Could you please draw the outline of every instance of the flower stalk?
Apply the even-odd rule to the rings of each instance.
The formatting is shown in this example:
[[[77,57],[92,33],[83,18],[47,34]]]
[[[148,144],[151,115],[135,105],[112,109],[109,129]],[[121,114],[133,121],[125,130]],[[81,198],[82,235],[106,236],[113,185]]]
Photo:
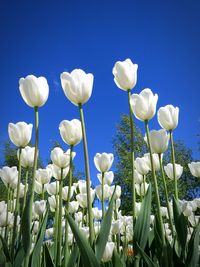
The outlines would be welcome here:
[[[171,153],[173,168],[174,183],[174,187],[175,197],[178,201],[178,193],[177,182],[176,173],[175,158],[174,142],[173,141],[173,134],[172,130],[169,131],[170,135],[170,139],[171,149]]]

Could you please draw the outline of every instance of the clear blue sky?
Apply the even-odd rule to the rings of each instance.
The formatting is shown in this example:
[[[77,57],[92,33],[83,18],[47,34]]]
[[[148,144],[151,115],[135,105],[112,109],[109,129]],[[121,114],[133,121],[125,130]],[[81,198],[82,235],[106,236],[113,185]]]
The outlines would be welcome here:
[[[96,152],[112,152],[112,138],[115,133],[115,125],[119,120],[120,114],[128,112],[126,93],[116,87],[113,81],[112,68],[116,60],[123,60],[129,57],[139,66],[138,73],[138,83],[133,91],[138,93],[147,86],[159,95],[158,108],[169,103],[180,107],[180,121],[174,137],[181,139],[194,150],[194,158],[199,159],[197,147],[199,129],[200,77],[200,1],[112,1],[102,1],[1,1],[0,8],[0,67],[1,87],[0,92],[1,104],[0,141],[8,139],[7,128],[8,123],[20,121],[33,122],[33,110],[24,103],[19,93],[18,84],[19,78],[31,74],[38,76],[45,76],[48,80],[50,88],[49,98],[45,106],[40,109],[40,154],[45,162],[49,157],[52,139],[62,143],[59,133],[58,126],[61,120],[79,118],[78,109],[66,99],[60,85],[60,73],[64,71],[70,71],[77,67],[94,74],[94,86],[91,99],[84,107],[87,129],[92,180],[96,184],[96,172],[93,162],[93,158]],[[76,147],[77,155],[75,162],[79,170],[84,170],[82,143]],[[159,128],[156,117],[152,121],[150,127],[155,129]],[[140,122],[138,125],[144,130],[143,126]]]

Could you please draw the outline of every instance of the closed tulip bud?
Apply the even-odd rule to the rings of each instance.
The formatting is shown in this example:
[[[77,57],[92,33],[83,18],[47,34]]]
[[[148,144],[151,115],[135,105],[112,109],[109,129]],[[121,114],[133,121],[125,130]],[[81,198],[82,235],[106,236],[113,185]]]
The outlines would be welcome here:
[[[48,200],[50,207],[51,212],[55,212],[56,206],[56,200],[55,195],[50,196],[52,197],[48,197]]]
[[[26,147],[21,150],[21,166],[23,166],[25,168],[29,167],[33,167],[34,158],[35,148],[35,147],[26,146]],[[19,151],[18,149],[17,154],[18,160],[19,158]]]
[[[103,173],[106,172],[108,172],[112,165],[114,159],[114,155],[111,153],[101,153],[103,154],[97,153],[94,158],[94,162],[97,169],[99,171]]]
[[[102,258],[102,261],[105,262],[111,261],[115,245],[114,246],[114,242],[107,242]]]
[[[57,181],[56,183],[56,181],[54,182],[53,182],[49,184],[48,183],[46,188],[49,195],[56,195],[56,186],[59,188],[59,184],[56,185]],[[59,191],[59,189],[57,190]]]
[[[71,72],[72,73],[64,72],[60,75],[61,80],[61,84],[64,92],[66,96],[74,105],[78,106],[79,104],[83,104],[87,102],[91,96],[93,85],[94,76],[90,73],[86,74],[83,70],[79,69],[76,69]]]
[[[19,81],[19,89],[22,97],[26,104],[31,107],[40,107],[44,105],[48,98],[49,92],[49,87],[46,78],[42,77],[38,77],[38,78],[33,75],[29,75],[25,78],[21,78]]]
[[[116,209],[119,209],[121,205],[121,199],[119,198],[117,199],[116,200],[116,207],[115,205]]]
[[[68,192],[69,188],[70,187],[66,186],[62,188],[62,196],[63,200],[67,201],[68,199]],[[74,191],[74,187],[73,186],[71,187],[70,198],[72,198]]]
[[[100,185],[96,186],[95,191],[96,189],[96,194],[99,200],[102,201],[107,199],[110,198],[110,185],[109,187],[106,183],[103,188],[104,192],[103,190],[104,195],[104,199],[102,199],[102,185]]]
[[[79,120],[75,119],[74,119],[70,121],[66,120],[64,120],[60,123],[59,127],[61,138],[62,136],[63,141],[69,145],[76,145],[80,143],[82,139],[82,132],[81,123]]]
[[[165,166],[164,165],[164,169],[168,177],[169,178],[173,180],[174,180],[173,169],[173,164],[169,163]],[[181,176],[183,172],[183,167],[179,164],[175,164],[176,172],[176,179],[179,179]]]
[[[69,203],[69,212],[70,214],[74,214],[76,211],[77,213],[77,211],[79,207],[79,203],[76,201],[72,201],[70,202]]]
[[[153,130],[149,132],[150,142],[152,150],[153,153],[160,154],[164,153],[167,150],[169,142],[169,135],[166,130],[162,129],[158,130]],[[144,139],[147,143],[147,140],[146,135]]]
[[[65,152],[59,147],[55,147],[51,152],[51,159],[54,165],[55,164],[57,167],[61,168],[65,168],[69,166],[70,162],[70,150],[67,150],[67,152]],[[72,152],[72,158],[74,158],[76,153],[74,152]]]
[[[130,59],[126,59],[125,61],[118,61],[116,62],[112,72],[113,72],[115,82],[118,87],[119,88],[125,91],[126,91],[135,87],[137,80],[137,73],[138,65],[133,63]]]
[[[145,183],[139,184],[135,184],[136,193],[140,196],[144,196],[146,193],[149,186],[149,183],[148,185],[145,181]]]
[[[41,168],[36,171],[36,179],[39,183],[43,185],[43,184],[47,184],[49,183],[53,173],[52,174],[52,170],[48,167],[44,169],[41,169]]]
[[[161,107],[158,111],[157,115],[158,117],[158,121],[161,127],[167,130],[172,130],[176,128],[178,124],[179,110],[179,108],[172,105],[166,105],[165,107]]]
[[[147,158],[143,157],[141,158],[137,157],[135,161],[134,165],[138,173],[142,175],[146,175],[150,170],[149,163],[148,165]]]
[[[61,178],[61,168],[60,168],[54,164],[50,164],[49,163],[48,168],[51,168],[52,172],[52,176],[57,180],[60,180]],[[64,179],[67,175],[69,171],[69,167],[67,167],[63,169],[63,177]]]
[[[46,201],[44,200],[40,200],[42,201],[38,201],[34,202],[34,209],[35,213],[39,216],[43,215],[44,211],[45,213],[46,205]]]
[[[199,178],[200,176],[200,162],[192,162],[188,164],[188,166],[192,175],[195,177]]]
[[[21,183],[20,184],[19,197],[22,198],[24,197],[25,189],[25,185]],[[16,188],[14,193],[16,193],[13,195],[17,196],[17,190]],[[28,189],[28,183],[27,185],[27,191]]]
[[[105,172],[104,175],[104,184],[111,185],[113,181],[114,177],[114,173],[111,171],[107,172]],[[102,184],[102,173],[98,173],[100,174],[97,174],[97,176],[101,184]]]
[[[143,182],[143,175],[142,175],[136,170],[134,170],[134,175],[135,183],[138,184],[144,183]]]
[[[0,176],[2,180],[6,187],[7,186],[8,186],[14,189],[16,188],[18,179],[18,172],[17,167],[13,166],[15,167],[8,167],[6,166],[1,169],[0,170]]]
[[[32,124],[28,124],[24,122],[19,122],[15,124],[11,123],[9,123],[8,127],[8,131],[9,137],[13,144],[14,144],[18,147],[24,147],[30,142],[32,133],[32,129],[33,125]]]
[[[142,121],[146,121],[151,119],[155,115],[158,96],[156,93],[154,96],[151,90],[147,88],[148,89],[144,89],[140,94],[135,94],[131,95],[130,102],[132,110],[136,118]]]
[[[153,159],[153,163],[155,171],[159,171],[160,169],[159,157],[158,154],[154,153],[152,155]],[[147,162],[149,166],[149,168],[151,168],[150,153],[145,153],[144,156],[147,160]]]

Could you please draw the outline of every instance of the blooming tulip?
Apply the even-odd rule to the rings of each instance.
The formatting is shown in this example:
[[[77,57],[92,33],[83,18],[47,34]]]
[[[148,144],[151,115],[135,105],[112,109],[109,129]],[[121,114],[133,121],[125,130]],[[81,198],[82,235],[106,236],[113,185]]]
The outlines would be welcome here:
[[[116,185],[114,185],[110,187],[110,196],[111,198],[114,192],[115,189],[115,191],[114,200],[115,198],[115,200],[121,197],[121,186],[118,185],[114,186]],[[115,188],[116,187],[116,190]]]
[[[81,123],[79,120],[75,119],[74,119],[70,121],[66,120],[64,120],[60,123],[59,127],[61,138],[62,136],[63,141],[69,145],[76,145],[81,142],[82,138],[82,132]]]
[[[52,172],[52,176],[57,180],[60,180],[61,178],[61,168],[58,167],[54,164],[50,164],[49,163],[48,168],[51,168]],[[63,168],[63,177],[64,179],[67,175],[69,171],[69,167],[65,167],[67,168]]]
[[[152,155],[153,159],[153,163],[155,171],[159,171],[160,169],[159,157],[158,154],[153,153]],[[151,168],[150,153],[145,153],[144,156],[147,160],[147,164],[149,165],[149,168]]]
[[[114,159],[114,155],[111,153],[107,154],[109,153],[101,153],[103,154],[97,153],[94,158],[94,162],[97,169],[99,171],[103,173],[108,171],[111,167]]]
[[[65,168],[69,166],[70,162],[70,149],[67,150],[67,152],[65,152],[59,147],[55,147],[51,152],[51,159],[53,163],[54,164],[58,167],[61,168]],[[72,158],[74,158],[76,154],[75,152],[72,152]]]
[[[88,101],[90,97],[92,92],[93,82],[94,76],[90,73],[86,74],[83,70],[79,69],[76,69],[71,72],[72,73],[64,72],[60,75],[61,80],[61,84],[64,92],[66,96],[74,105],[78,106],[79,104],[83,104],[87,102]]]
[[[53,182],[49,184],[48,183],[46,188],[48,193],[48,194],[52,195],[56,195],[56,186],[60,187],[59,186],[59,184],[56,185],[56,181],[54,182]]]
[[[195,177],[200,177],[200,162],[192,162],[188,164],[188,166],[192,175]]]
[[[29,75],[25,78],[21,78],[19,81],[19,89],[22,97],[26,104],[31,107],[40,107],[44,105],[48,98],[49,92],[49,87],[46,78],[42,77],[38,77],[38,78],[33,75]]]
[[[34,189],[36,193],[40,195],[41,194],[45,192],[46,192],[47,188],[47,186],[50,184],[42,184],[36,180],[35,183],[35,188]]]
[[[66,186],[62,188],[62,196],[63,200],[67,201],[68,197],[68,192],[69,188],[70,187]],[[72,198],[74,191],[74,187],[73,186],[71,187],[70,198]]]
[[[123,90],[126,91],[135,87],[137,80],[137,73],[138,65],[133,63],[130,59],[126,59],[125,61],[118,61],[116,62],[112,72],[113,72],[115,82],[118,87]]]
[[[41,184],[45,184],[49,183],[52,176],[52,170],[48,167],[44,169],[41,169],[41,168],[36,171],[36,180]]]
[[[158,96],[156,93],[154,96],[151,90],[147,88],[148,89],[144,89],[140,94],[135,94],[131,95],[130,102],[132,110],[136,118],[142,121],[145,121],[149,120],[155,115]]]
[[[104,184],[111,185],[113,181],[114,177],[114,173],[111,171],[107,172],[105,172],[104,175]],[[97,175],[97,176],[99,180],[101,184],[102,182],[102,174],[100,173],[98,174]]]
[[[33,147],[27,146],[21,150],[21,165],[25,168],[29,167],[33,167],[34,158],[35,148]],[[20,153],[18,149],[17,154],[18,160],[19,158],[19,153]]]
[[[150,169],[147,158],[143,157],[141,158],[137,157],[135,161],[135,164],[134,165],[138,173],[142,175],[146,175],[150,170]]]
[[[0,176],[3,182],[6,186],[9,186],[13,188],[11,189],[15,189],[17,185],[18,179],[18,172],[17,167],[10,167],[6,166],[1,169],[0,170]]]
[[[150,144],[151,144],[152,152],[157,154],[161,154],[165,152],[167,150],[169,141],[169,136],[165,129],[161,129],[159,130],[153,130],[149,132]],[[144,139],[147,143],[147,140],[146,135]]]
[[[110,186],[106,184],[105,184],[103,188],[103,200],[102,197],[102,185],[100,185],[96,186],[95,191],[96,189],[96,194],[99,200],[102,201],[107,199],[111,196],[110,191]]]
[[[164,107],[161,107],[158,111],[157,115],[158,117],[158,121],[161,127],[167,130],[172,130],[176,128],[178,124],[179,108],[172,105],[168,105]]]
[[[28,124],[24,122],[19,122],[15,124],[11,123],[9,123],[8,127],[8,131],[9,137],[13,144],[14,144],[18,147],[25,147],[30,141],[32,133],[32,129],[33,125],[32,124]]]
[[[83,193],[85,194],[78,194],[76,195],[76,199],[78,202],[80,206],[80,207],[85,208],[87,208],[87,193]],[[93,203],[95,195],[95,189],[94,191],[91,187],[90,189],[91,199],[91,203]]]
[[[114,242],[107,242],[102,258],[103,263],[104,262],[107,262],[111,260],[113,254],[114,248],[115,247]]]
[[[76,211],[77,213],[77,211],[79,207],[79,203],[76,201],[73,201],[69,202],[69,213],[74,214]]]
[[[165,166],[164,165],[164,169],[168,177],[169,178],[173,180],[174,179],[173,168],[173,164],[169,163]],[[183,167],[179,164],[175,164],[176,172],[176,179],[179,179],[181,176],[183,171]]]
[[[135,184],[135,188],[138,195],[140,196],[144,196],[146,193],[149,186],[149,183],[148,185],[145,181],[145,183],[139,184]]]
[[[45,213],[46,205],[46,201],[44,200],[40,200],[42,201],[35,201],[34,204],[34,210],[36,213],[36,214],[40,216],[43,215],[44,211]]]
[[[48,201],[50,206],[50,210],[53,212],[55,212],[56,206],[56,200],[55,195],[50,196],[52,197],[48,197]]]

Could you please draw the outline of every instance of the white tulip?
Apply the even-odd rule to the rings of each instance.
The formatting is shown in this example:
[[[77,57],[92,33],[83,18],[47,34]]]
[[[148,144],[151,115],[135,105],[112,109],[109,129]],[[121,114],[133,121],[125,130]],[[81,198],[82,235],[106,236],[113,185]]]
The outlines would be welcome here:
[[[137,184],[139,184],[143,183],[143,175],[141,175],[135,168],[134,172],[134,176],[135,182]]]
[[[80,143],[82,139],[82,132],[81,123],[79,120],[75,119],[74,119],[70,121],[66,120],[61,121],[60,125],[59,126],[60,134],[64,142],[68,144],[69,145],[76,145]]]
[[[32,230],[33,234],[37,234],[39,229],[39,221],[34,221],[32,226]]]
[[[69,188],[70,187],[66,186],[62,188],[62,196],[63,200],[67,201],[68,199],[68,192]],[[70,198],[72,198],[72,197],[74,193],[74,188],[75,187],[71,186]]]
[[[53,237],[54,232],[54,228],[48,228],[47,230],[46,228],[45,234],[45,238],[49,239]]]
[[[76,199],[78,202],[80,206],[80,207],[85,208],[87,208],[87,193],[83,193],[85,194],[78,194],[76,195]],[[94,191],[91,187],[90,189],[91,199],[91,203],[93,203],[95,196],[95,189]]]
[[[13,225],[13,221],[14,217],[13,213],[9,212],[8,211],[8,215],[7,212],[6,210],[0,214],[0,227],[12,226]],[[7,217],[8,216],[8,219]]]
[[[117,185],[116,186],[114,185],[110,187],[110,196],[111,198],[114,192],[115,186],[116,188],[114,198],[115,200],[121,197],[121,186]]]
[[[192,162],[188,164],[188,166],[192,175],[195,177],[198,177],[199,179],[200,175],[200,162]]]
[[[102,215],[102,210],[100,210],[96,207],[94,207],[93,209],[92,207],[93,218],[99,221],[100,219],[101,221]]]
[[[152,156],[153,160],[153,164],[155,171],[159,171],[160,169],[159,157],[158,154],[153,153]],[[147,160],[147,162],[149,166],[149,168],[151,168],[150,153],[145,153],[144,156]],[[162,159],[162,154],[161,157]]]
[[[54,164],[50,164],[46,167],[49,168],[52,170],[52,175],[56,180],[60,180],[61,178],[61,168],[60,168]],[[69,171],[69,167],[67,167],[63,169],[63,179],[66,178],[67,175]]]
[[[8,124],[8,131],[9,137],[13,144],[14,144],[18,147],[24,147],[30,142],[31,138],[33,125],[32,124],[28,124],[24,122],[19,122],[15,124],[11,123]]]
[[[78,180],[77,187],[76,188],[76,192],[80,192],[79,193],[83,194],[87,193],[87,184],[85,180]],[[91,180],[90,182],[90,187],[91,185]],[[78,188],[78,191],[77,190]]]
[[[113,221],[112,220],[111,231],[112,235],[116,235],[120,233],[120,231],[122,224],[121,220],[117,219],[119,220]]]
[[[59,186],[58,182],[54,181],[56,182],[53,182],[49,184],[48,183],[46,189],[49,195],[56,195],[56,185],[58,188],[58,192],[59,190]]]
[[[148,185],[145,181],[145,183],[139,184],[135,184],[136,193],[140,196],[144,196],[146,193],[149,186],[149,183]]]
[[[29,167],[33,167],[34,158],[35,148],[36,147],[25,146],[27,147],[24,147],[21,151],[21,166],[23,166],[25,168]],[[18,148],[17,154],[18,160],[19,158],[19,150]]]
[[[83,70],[79,69],[76,69],[71,72],[72,73],[64,72],[60,75],[61,80],[61,84],[64,92],[66,96],[74,105],[78,106],[79,104],[83,104],[87,102],[88,101],[90,97],[92,92],[93,82],[94,76],[90,73],[86,74]]]
[[[56,199],[55,195],[50,196],[52,197],[48,197],[48,200],[50,207],[51,212],[55,212],[56,208]]]
[[[130,102],[132,110],[136,118],[142,121],[146,121],[151,119],[155,115],[158,96],[157,94],[153,95],[152,91],[150,89],[146,88],[139,94],[135,94],[131,95]]]
[[[69,149],[65,152],[59,147],[55,147],[51,152],[51,159],[53,163],[54,164],[58,167],[61,168],[65,168],[69,166],[70,162],[70,149]],[[72,160],[75,157],[76,153],[74,152],[72,152]]]
[[[164,165],[164,169],[168,177],[169,178],[173,180],[174,180],[173,169],[173,164],[169,163],[165,166]],[[176,174],[176,179],[179,179],[181,176],[183,172],[183,167],[179,164],[175,164]]]
[[[165,107],[161,107],[158,111],[157,115],[158,117],[158,121],[161,127],[167,130],[172,130],[176,128],[178,124],[179,110],[179,108],[172,105],[166,105]]]
[[[138,173],[142,175],[146,175],[150,170],[150,169],[147,158],[143,157],[141,158],[137,157],[135,161],[134,165]]]
[[[97,153],[94,158],[94,162],[97,169],[99,171],[103,173],[108,172],[112,165],[114,159],[114,155],[111,153],[101,153],[103,154]]]
[[[5,201],[0,201],[0,214],[4,212],[6,209],[7,211],[7,203],[6,205]]]
[[[114,177],[114,173],[111,171],[107,171],[109,172],[105,172],[104,175],[104,184],[111,185],[113,181]],[[101,184],[102,184],[102,173],[98,173],[100,174],[97,174],[97,176]]]
[[[41,169],[41,168],[36,171],[36,177],[35,177],[37,181],[41,184],[46,184],[50,182],[52,175],[53,174],[51,169],[48,167],[44,169]]]
[[[160,209],[161,216],[164,217],[168,218],[168,212],[167,207],[165,207],[161,206]]]
[[[83,222],[82,221],[83,217],[83,213],[80,211],[74,214],[75,220],[77,223]]]
[[[137,73],[138,65],[133,63],[130,59],[126,59],[125,61],[117,61],[112,71],[114,76],[114,80],[117,86],[121,89],[125,91],[126,91],[135,87],[137,80]]]
[[[46,201],[44,200],[40,200],[42,201],[35,201],[34,204],[34,210],[37,215],[40,216],[44,214],[46,207]]]
[[[69,213],[71,214],[75,214],[73,213],[77,212],[78,208],[79,208],[79,204],[78,201],[72,201],[70,202],[69,203]]]
[[[0,176],[2,180],[6,187],[8,186],[12,188],[13,189],[15,189],[17,187],[18,177],[18,172],[17,167],[10,167],[6,166],[1,169],[0,170]]]
[[[167,150],[169,142],[169,135],[166,130],[162,129],[158,130],[151,130],[149,133],[150,142],[152,150],[153,153],[160,154],[164,153]],[[147,142],[147,137],[145,136],[144,140]]]
[[[33,75],[29,75],[25,78],[21,78],[19,81],[19,89],[22,97],[26,104],[31,107],[40,107],[44,105],[48,98],[49,92],[49,87],[46,78],[42,77],[37,77]]]
[[[42,184],[36,180],[35,183],[35,192],[40,195],[41,193],[42,195],[42,193],[47,191],[47,188],[48,184]]]
[[[103,263],[104,262],[107,262],[111,260],[113,253],[115,245],[114,242],[107,242],[102,258]]]
[[[117,206],[115,206],[117,210],[120,208],[121,204],[121,199],[119,198],[117,199],[116,200],[115,205]]]
[[[102,185],[95,186],[97,187],[95,188],[96,194],[99,200],[102,201],[107,199],[110,198],[111,194],[110,195],[111,190],[110,192],[110,186],[106,184],[105,184],[103,188],[104,198],[103,200],[102,197]]]

